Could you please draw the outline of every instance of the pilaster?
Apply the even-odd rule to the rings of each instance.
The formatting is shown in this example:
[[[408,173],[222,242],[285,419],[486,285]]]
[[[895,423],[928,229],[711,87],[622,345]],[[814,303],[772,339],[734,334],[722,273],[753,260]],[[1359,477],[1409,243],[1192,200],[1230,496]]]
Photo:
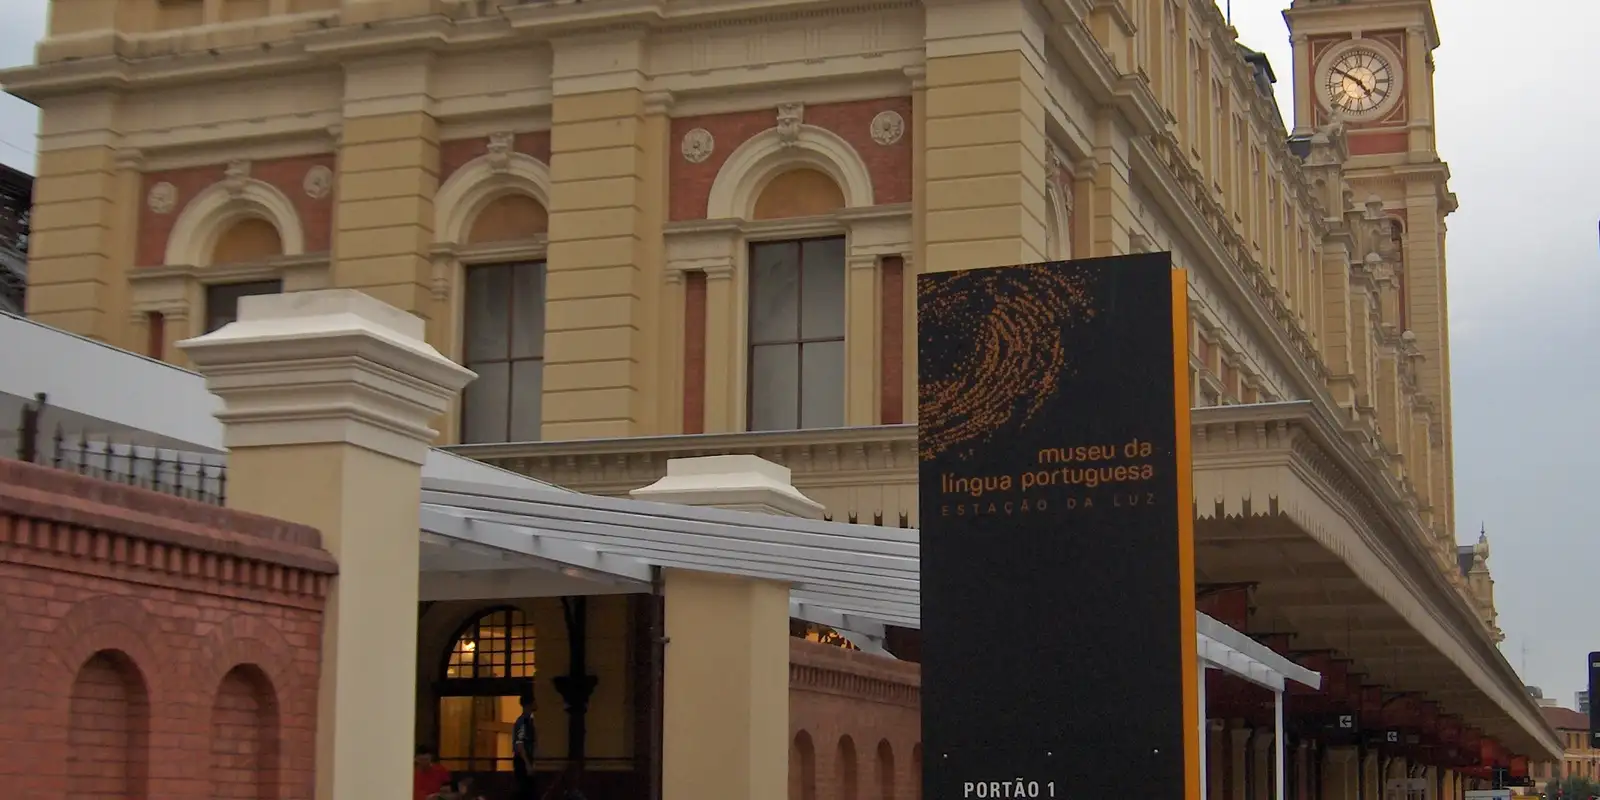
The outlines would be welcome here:
[[[416,542],[422,466],[435,433],[427,426],[474,375],[424,343],[424,321],[356,290],[328,290],[244,298],[237,323],[180,344],[223,403],[224,444],[229,450],[228,506],[315,527],[340,568],[329,592],[324,621],[317,718],[316,798],[401,797],[410,787],[415,707],[404,699],[415,695],[419,551]]]
[[[439,184],[438,124],[428,112],[433,58],[428,53],[351,62],[346,65],[345,106],[338,160],[332,275],[333,287],[359,289],[389,304],[430,321],[426,339],[436,347],[448,347],[449,336],[439,326],[447,323],[448,314],[438,314],[432,290],[433,199]]]
[[[942,271],[1043,261],[1045,248],[1045,108],[1043,30],[1031,7],[1017,0],[981,0],[977,2],[943,2],[927,4],[926,28],[925,197],[926,271]]]
[[[1130,152],[1131,140],[1129,132],[1116,113],[1104,113],[1094,123],[1093,175],[1090,206],[1087,210],[1090,227],[1090,248],[1087,255],[1094,257],[1120,255],[1130,252],[1130,233],[1135,219],[1132,202]]]
[[[542,437],[548,440],[657,434],[655,397],[659,368],[656,305],[661,292],[662,232],[666,194],[667,117],[662,113],[648,114],[641,79],[645,53],[642,33],[631,31],[614,34],[573,37],[555,40],[549,243]]]
[[[40,149],[33,192],[29,249],[29,288],[26,300],[27,315],[39,322],[122,347],[138,349],[144,344],[129,341],[126,270],[133,261],[134,235],[140,201],[137,153],[116,150],[118,101],[109,94],[94,94],[65,101],[49,100],[41,110]]]

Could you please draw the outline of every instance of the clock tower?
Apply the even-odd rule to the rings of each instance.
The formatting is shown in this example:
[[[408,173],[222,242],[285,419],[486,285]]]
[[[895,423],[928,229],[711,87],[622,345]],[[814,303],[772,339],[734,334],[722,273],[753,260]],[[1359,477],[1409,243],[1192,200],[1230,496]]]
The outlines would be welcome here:
[[[1337,122],[1344,128],[1349,156],[1343,172],[1357,206],[1387,222],[1393,245],[1376,254],[1351,253],[1357,264],[1380,258],[1386,277],[1397,285],[1398,307],[1382,321],[1383,335],[1394,342],[1396,352],[1415,353],[1416,419],[1426,419],[1430,469],[1413,471],[1426,477],[1432,523],[1439,537],[1454,539],[1445,242],[1445,218],[1457,205],[1448,185],[1449,170],[1438,154],[1435,135],[1433,51],[1441,44],[1431,0],[1293,0],[1285,15],[1291,35],[1295,84],[1294,125],[1297,133],[1308,133]]]

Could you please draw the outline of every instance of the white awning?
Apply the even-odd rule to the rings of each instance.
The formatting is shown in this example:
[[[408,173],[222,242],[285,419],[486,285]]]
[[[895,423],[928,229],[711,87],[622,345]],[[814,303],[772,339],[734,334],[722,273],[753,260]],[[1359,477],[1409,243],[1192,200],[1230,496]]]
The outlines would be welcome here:
[[[885,625],[920,628],[919,534],[917,530],[810,520],[748,512],[579,495],[562,495],[431,479],[423,483],[422,529],[428,534],[524,554],[649,590],[652,567],[675,567],[781,581],[792,584],[791,616],[837,629],[863,648],[881,652]],[[1198,652],[1204,664],[1281,693],[1289,680],[1319,689],[1320,676],[1209,616],[1197,614]]]

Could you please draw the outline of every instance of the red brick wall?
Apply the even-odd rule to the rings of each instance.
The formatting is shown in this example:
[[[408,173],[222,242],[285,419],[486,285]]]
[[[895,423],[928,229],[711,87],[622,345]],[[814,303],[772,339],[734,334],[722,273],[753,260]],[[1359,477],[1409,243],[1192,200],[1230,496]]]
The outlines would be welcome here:
[[[671,138],[674,157],[669,159],[670,187],[669,220],[705,219],[710,189],[719,171],[731,153],[752,137],[776,125],[776,108],[765,110],[672,119]],[[826,129],[840,136],[856,150],[867,167],[873,184],[875,202],[880,205],[911,202],[912,137],[909,128],[897,142],[887,146],[877,144],[871,137],[871,121],[880,111],[897,111],[909,124],[912,114],[910,98],[892,97],[874,100],[810,105],[804,107],[804,123]],[[694,164],[676,155],[677,146],[687,132],[701,127],[713,134],[715,144],[712,154],[703,162]]]
[[[9,460],[0,460],[0,753],[0,784],[13,799],[148,798],[208,800],[245,796],[295,800],[311,797],[322,606],[333,563],[313,529]]]
[[[136,266],[156,266],[163,265],[172,228],[185,207],[199,193],[223,179],[227,164],[148,172],[143,175],[136,251]],[[311,198],[304,189],[305,174],[316,165],[336,169],[334,154],[330,153],[251,162],[250,176],[270,185],[284,194],[296,209],[305,237],[304,248],[306,253],[327,252],[330,248],[335,192],[330,192],[321,198]],[[143,200],[153,185],[168,181],[178,189],[177,205],[170,213],[156,214]]]
[[[790,696],[790,800],[920,800],[920,669],[919,665],[797,639],[791,639]]]

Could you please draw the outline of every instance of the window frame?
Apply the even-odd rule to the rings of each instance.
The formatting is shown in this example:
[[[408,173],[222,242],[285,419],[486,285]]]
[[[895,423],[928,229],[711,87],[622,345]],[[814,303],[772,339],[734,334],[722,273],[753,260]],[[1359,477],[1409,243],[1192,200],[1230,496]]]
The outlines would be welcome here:
[[[440,656],[438,675],[432,686],[435,709],[433,737],[435,741],[443,742],[444,724],[442,706],[444,700],[454,698],[488,699],[495,700],[533,691],[538,674],[538,626],[531,612],[515,605],[503,604],[483,608],[474,612],[455,628]],[[519,615],[531,632],[527,639],[530,643],[531,674],[521,677],[510,677],[513,638],[508,634],[514,623],[508,615],[506,626],[507,631],[505,654],[507,677],[488,677],[456,678],[448,677],[451,663],[463,638],[482,629],[484,622],[499,613]],[[465,761],[472,769],[483,763],[493,763],[492,773],[510,771],[510,760],[492,756],[480,756],[471,752],[465,757],[447,757],[442,753],[437,754],[441,761]]]
[[[456,306],[457,334],[456,361],[468,369],[485,364],[507,364],[507,374],[505,406],[506,411],[504,438],[468,441],[468,394],[478,382],[471,383],[462,391],[454,421],[457,427],[456,438],[461,444],[503,444],[518,441],[538,441],[542,436],[543,410],[543,383],[547,326],[549,266],[542,247],[534,258],[495,258],[491,252],[480,258],[461,260],[457,280],[460,299]],[[508,292],[506,297],[507,343],[506,356],[502,358],[471,359],[468,355],[469,274],[476,270],[505,270],[512,276],[517,269],[537,268],[539,272],[539,296],[541,329],[538,333],[538,356],[515,357],[513,347],[516,318],[516,292]],[[531,440],[513,439],[514,421],[514,382],[511,377],[516,364],[537,362],[540,376],[540,398],[535,410],[536,438]]]
[[[200,330],[202,335],[216,331],[230,323],[238,320],[239,302],[246,297],[284,293],[282,277],[265,278],[214,282],[202,286]],[[239,290],[247,287],[261,289],[272,288],[272,291],[243,291],[231,295],[232,309],[229,318],[219,324],[213,324],[218,318],[214,306],[217,298],[214,294],[226,290]]]
[[[842,369],[839,377],[840,407],[840,427],[847,425],[849,413],[846,384],[849,370],[849,321],[850,244],[848,235],[841,233],[751,238],[744,242],[745,279],[743,293],[745,313],[743,322],[744,370],[744,431],[749,432],[775,432],[807,430],[802,424],[804,411],[799,405],[804,395],[804,350],[807,345],[838,342],[842,350]],[[796,339],[757,341],[754,337],[750,312],[753,303],[756,284],[754,275],[755,251],[762,246],[791,245],[797,249],[795,290],[796,294]],[[838,240],[842,250],[839,264],[841,293],[838,299],[842,321],[840,334],[836,337],[805,338],[801,333],[803,316],[805,243]],[[756,407],[755,356],[758,347],[796,345],[797,359],[795,364],[797,401],[795,427],[753,428]]]

